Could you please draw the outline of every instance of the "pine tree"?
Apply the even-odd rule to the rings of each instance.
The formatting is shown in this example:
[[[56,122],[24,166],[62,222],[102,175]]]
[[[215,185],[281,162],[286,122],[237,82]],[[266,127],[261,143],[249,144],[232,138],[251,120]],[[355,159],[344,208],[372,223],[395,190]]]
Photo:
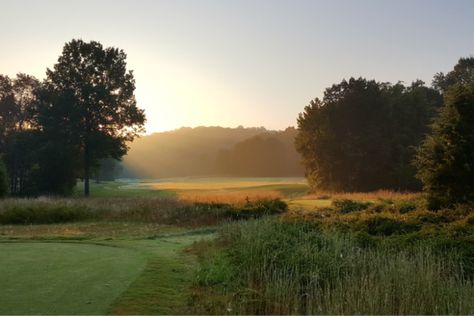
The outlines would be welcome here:
[[[432,134],[425,139],[417,153],[416,164],[418,171],[417,176],[422,181],[424,189],[428,195],[429,207],[433,209],[452,206],[457,203],[462,203],[474,201],[474,85],[466,86],[458,85],[445,94],[445,104],[439,116],[432,126]]]

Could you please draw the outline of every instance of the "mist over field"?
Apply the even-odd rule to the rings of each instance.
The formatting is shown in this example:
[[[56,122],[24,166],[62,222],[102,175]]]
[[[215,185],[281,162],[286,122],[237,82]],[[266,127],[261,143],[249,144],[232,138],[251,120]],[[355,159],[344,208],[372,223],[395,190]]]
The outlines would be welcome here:
[[[288,128],[283,131],[274,131],[263,128],[251,128],[198,127],[194,128],[182,128],[172,131],[152,134],[136,139],[130,146],[130,150],[123,160],[124,172],[122,177],[153,178],[184,177],[191,176],[226,176],[249,177],[303,177],[304,171],[300,156],[295,149],[294,142],[297,132],[295,128]]]

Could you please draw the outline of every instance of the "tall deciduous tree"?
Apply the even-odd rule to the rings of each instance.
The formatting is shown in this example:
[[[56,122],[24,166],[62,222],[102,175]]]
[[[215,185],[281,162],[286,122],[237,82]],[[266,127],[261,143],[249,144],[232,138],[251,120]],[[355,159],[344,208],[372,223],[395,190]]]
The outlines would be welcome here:
[[[296,148],[301,153],[306,170],[306,176],[313,189],[353,191],[367,191],[379,189],[396,189],[400,190],[417,189],[420,185],[415,178],[415,170],[411,165],[415,150],[428,128],[430,120],[442,102],[438,92],[424,86],[422,82],[416,82],[407,87],[399,83],[394,85],[372,81],[352,78],[326,89],[322,100],[314,99],[298,117],[298,134],[296,138]]]
[[[78,145],[83,158],[82,160],[84,184],[84,191],[86,196],[90,195],[89,182],[91,171],[100,159],[111,157],[118,159],[124,155],[128,149],[126,143],[133,140],[143,129],[145,118],[144,111],[137,107],[134,94],[135,82],[132,72],[126,70],[126,54],[121,50],[113,47],[105,48],[98,42],[92,41],[87,43],[81,40],[73,40],[64,46],[63,52],[53,70],[47,69],[46,88],[52,93],[57,95],[66,94],[71,97],[72,115],[64,119],[70,120],[69,128],[79,139]],[[51,103],[52,107],[59,105]]]
[[[37,92],[40,86],[40,82],[34,77],[24,74],[18,74],[15,79],[11,79],[6,76],[0,76],[0,152],[3,152],[3,157],[7,167],[10,184],[10,192],[14,195],[24,195],[32,193],[34,178],[34,170],[37,164],[36,155],[38,145],[38,131],[35,125],[35,117],[37,101]]]

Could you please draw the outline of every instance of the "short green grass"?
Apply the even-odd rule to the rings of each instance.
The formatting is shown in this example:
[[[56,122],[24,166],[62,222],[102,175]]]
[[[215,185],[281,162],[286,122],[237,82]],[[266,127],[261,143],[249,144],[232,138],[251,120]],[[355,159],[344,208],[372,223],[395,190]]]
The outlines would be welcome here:
[[[138,277],[145,267],[146,261],[143,255],[131,249],[89,244],[65,243],[41,243],[0,243],[0,282],[1,286],[0,305],[0,314],[102,314],[106,312],[109,305],[119,297],[122,292],[126,290],[132,281]]]
[[[187,292],[192,282],[194,257],[183,251],[197,241],[213,237],[213,229],[188,230],[176,227],[143,223],[115,223],[97,222],[95,223],[82,223],[43,225],[0,225],[0,285],[0,314],[164,314],[176,314],[187,310]]]
[[[116,315],[133,315],[180,314],[187,313],[188,308],[186,303],[190,295],[190,287],[193,277],[196,264],[194,256],[183,253],[183,250],[191,246],[196,241],[212,238],[214,234],[208,234],[205,230],[202,235],[197,232],[193,232],[173,237],[161,238],[151,241],[140,241],[140,248],[145,249],[148,257],[147,265],[144,272],[137,278],[123,295],[109,308],[109,312]]]
[[[159,197],[170,198],[175,196],[175,193],[169,190],[157,190],[139,186],[135,185],[135,182],[115,181],[109,181],[100,183],[92,182],[90,183],[90,187],[91,197],[96,198],[117,198],[140,197]],[[84,187],[83,182],[78,182],[74,191],[74,196],[78,197],[82,197],[84,194]]]

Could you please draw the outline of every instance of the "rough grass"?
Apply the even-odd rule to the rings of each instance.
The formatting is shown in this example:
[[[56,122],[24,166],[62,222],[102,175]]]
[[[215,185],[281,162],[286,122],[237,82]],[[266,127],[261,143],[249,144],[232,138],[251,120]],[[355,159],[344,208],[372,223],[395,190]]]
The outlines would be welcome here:
[[[367,192],[339,192],[321,191],[313,192],[303,198],[313,200],[323,199],[342,200],[369,201],[374,201],[382,199],[387,200],[411,200],[420,198],[421,194],[412,192],[403,192],[388,190],[377,190],[379,191]]]
[[[287,210],[287,205],[278,199],[248,200],[244,203],[235,204],[223,203],[187,203],[178,201],[174,199],[154,198],[120,198],[72,199],[40,198],[38,199],[9,199],[0,201],[0,224],[46,224],[88,221],[122,221],[155,223],[190,227],[216,225],[225,221],[260,217],[268,215],[279,214]]]
[[[280,199],[284,197],[280,192],[276,191],[252,190],[244,190],[240,191],[229,192],[223,191],[219,192],[193,191],[178,193],[178,200],[189,203],[224,203],[236,205],[244,205],[249,202],[261,200],[267,200]]]
[[[235,313],[240,314],[472,314],[474,310],[474,283],[464,276],[462,265],[455,255],[445,256],[438,254],[428,242],[422,242],[402,250],[383,244],[367,247],[350,235],[327,233],[311,224],[272,220],[268,219],[230,225],[223,229],[213,251],[207,251],[201,258],[201,268],[196,276],[193,306],[196,313],[215,314]]]

